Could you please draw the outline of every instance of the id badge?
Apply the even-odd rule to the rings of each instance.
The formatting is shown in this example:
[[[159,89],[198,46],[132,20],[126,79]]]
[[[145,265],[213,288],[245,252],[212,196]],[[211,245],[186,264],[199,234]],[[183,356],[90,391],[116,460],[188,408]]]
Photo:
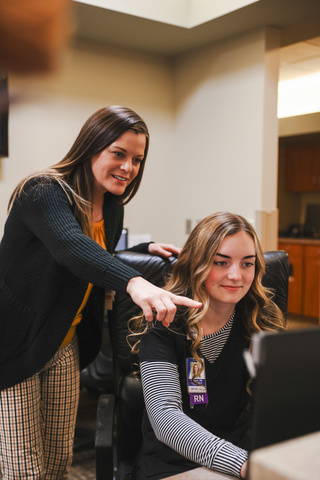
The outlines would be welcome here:
[[[202,365],[193,358],[187,358],[186,361],[187,381],[187,385],[188,393],[190,397],[190,403],[191,407],[195,405],[202,404],[207,404],[208,402],[207,386],[206,382],[205,367],[203,369],[201,373],[199,373],[201,366]]]

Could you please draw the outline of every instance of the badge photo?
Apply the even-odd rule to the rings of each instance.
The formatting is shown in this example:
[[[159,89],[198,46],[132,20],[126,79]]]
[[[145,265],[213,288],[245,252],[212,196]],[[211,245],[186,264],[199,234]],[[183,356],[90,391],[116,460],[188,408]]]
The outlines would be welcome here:
[[[187,374],[187,386],[188,392],[190,396],[190,403],[191,405],[208,403],[208,399],[207,392],[205,371],[204,360],[203,363],[203,368],[201,371],[201,363],[193,358],[187,358],[186,362],[187,362],[186,368]]]

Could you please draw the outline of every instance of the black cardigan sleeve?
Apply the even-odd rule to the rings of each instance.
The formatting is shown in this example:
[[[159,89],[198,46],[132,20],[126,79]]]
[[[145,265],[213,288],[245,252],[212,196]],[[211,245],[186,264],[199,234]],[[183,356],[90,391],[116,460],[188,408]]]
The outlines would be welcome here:
[[[71,203],[66,194],[58,183],[49,182],[29,186],[19,200],[22,220],[26,226],[46,247],[57,263],[66,268],[79,278],[98,286],[115,290],[125,291],[128,281],[132,278],[140,275],[137,271],[119,261],[88,237],[84,235],[79,224],[74,216]],[[116,230],[119,223],[119,216],[114,207],[110,214],[111,218],[105,219],[109,223],[109,230]],[[116,240],[110,238],[111,244]]]

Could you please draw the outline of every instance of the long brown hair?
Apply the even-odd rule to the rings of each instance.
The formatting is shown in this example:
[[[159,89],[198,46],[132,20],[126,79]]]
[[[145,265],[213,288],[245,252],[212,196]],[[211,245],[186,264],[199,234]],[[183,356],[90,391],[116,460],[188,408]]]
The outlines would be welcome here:
[[[142,178],[149,145],[149,134],[147,126],[140,116],[127,107],[117,106],[112,106],[99,109],[86,120],[71,148],[64,158],[55,165],[31,175],[21,181],[14,191],[9,201],[8,210],[11,208],[16,198],[20,196],[27,182],[33,178],[55,179],[62,187],[70,200],[70,193],[75,205],[75,215],[81,226],[84,233],[90,237],[91,231],[90,227],[93,196],[93,176],[91,168],[91,160],[93,156],[99,153],[113,143],[128,130],[144,134],[146,138],[144,157],[140,165],[138,174],[128,186],[123,194],[117,198],[123,204],[128,203],[138,191]]]
[[[192,340],[191,352],[194,358],[200,361],[197,351],[201,338],[201,319],[205,316],[209,306],[209,295],[205,287],[205,282],[213,265],[216,254],[223,240],[228,236],[233,235],[241,231],[248,233],[254,241],[256,252],[255,273],[253,282],[248,292],[238,304],[243,314],[243,323],[246,335],[249,339],[254,331],[284,329],[284,319],[280,310],[272,300],[272,293],[262,285],[262,278],[265,272],[265,260],[260,242],[255,231],[248,221],[241,216],[227,212],[218,212],[204,218],[192,231],[173,268],[172,273],[164,288],[172,293],[189,297],[204,304],[201,309],[188,309],[184,307],[178,307],[176,319],[179,320],[180,315],[186,325],[188,334]],[[133,336],[145,333],[149,326],[141,316],[135,318],[130,328]],[[139,348],[139,340],[133,347],[136,353]]]

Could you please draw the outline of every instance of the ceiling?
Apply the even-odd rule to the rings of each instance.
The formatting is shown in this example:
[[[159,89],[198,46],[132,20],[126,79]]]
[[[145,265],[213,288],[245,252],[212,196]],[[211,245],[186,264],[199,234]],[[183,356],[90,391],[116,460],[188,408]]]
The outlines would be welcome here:
[[[146,52],[161,54],[167,56],[175,56],[191,50],[241,34],[251,30],[268,26],[278,28],[281,33],[281,46],[285,46],[312,38],[320,35],[320,0],[259,0],[249,5],[191,28],[187,28],[102,8],[74,1],[73,5],[76,28],[76,37],[106,43],[110,45],[126,47]]]
[[[75,37],[115,46],[129,48],[148,53],[162,55],[171,58],[195,49],[239,35],[251,30],[268,26],[279,29],[281,41],[280,58],[279,83],[316,73],[320,73],[320,0],[260,0],[235,11],[206,22],[192,28],[187,28],[102,8],[82,3],[86,0],[73,1],[75,25]]]
[[[285,81],[304,76],[320,72],[320,36],[314,38],[281,48],[280,53],[280,70],[279,81]]]

